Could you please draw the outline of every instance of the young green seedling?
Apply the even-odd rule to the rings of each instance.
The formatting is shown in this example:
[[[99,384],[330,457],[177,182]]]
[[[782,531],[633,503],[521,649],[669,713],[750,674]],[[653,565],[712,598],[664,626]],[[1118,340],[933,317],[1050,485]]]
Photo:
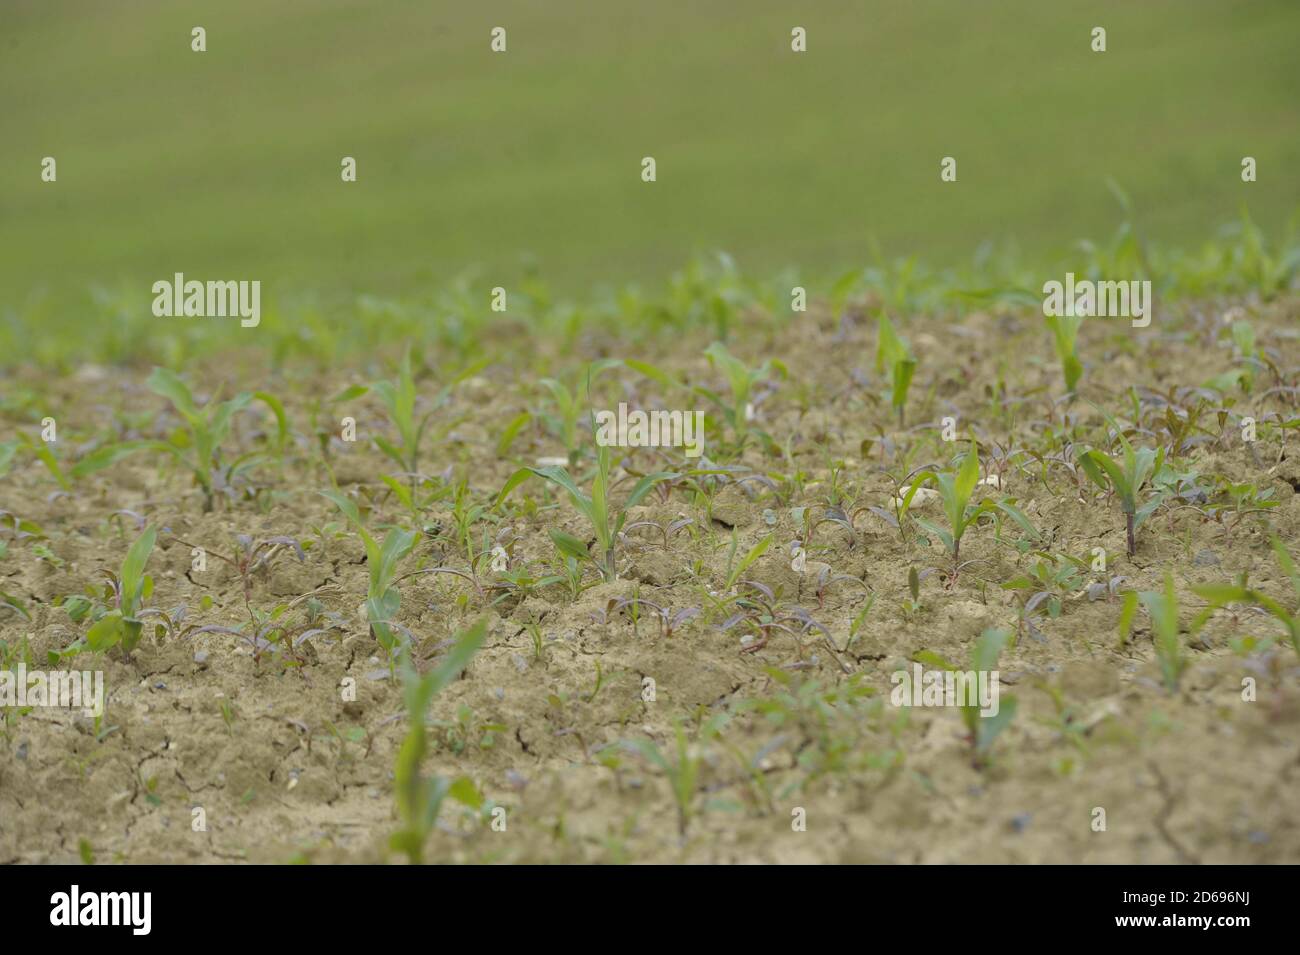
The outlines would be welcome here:
[[[590,495],[584,494],[565,469],[555,466],[540,469],[529,467],[519,469],[507,481],[498,495],[496,504],[500,505],[512,491],[530,477],[539,477],[563,489],[577,509],[589,522],[600,549],[599,567],[605,580],[611,581],[617,578],[616,542],[631,509],[641,501],[657,483],[679,477],[675,472],[658,472],[642,476],[616,514],[612,513],[608,496],[610,480],[610,459],[608,447],[600,446],[597,453],[597,467]],[[573,545],[577,538],[561,534],[562,542],[552,535],[557,548],[568,557],[591,559],[584,544],[579,548]]]
[[[891,404],[897,414],[900,428],[903,424],[907,396],[917,363],[908,346],[898,335],[888,316],[882,312],[878,320],[878,333],[876,357],[876,373],[888,375],[891,391]]]
[[[104,614],[90,627],[85,637],[85,647],[93,652],[103,652],[119,644],[125,653],[131,653],[141,638],[143,623],[140,616],[144,601],[153,591],[152,579],[143,573],[156,539],[156,528],[148,527],[133,544],[124,559],[119,576],[105,570],[114,599],[115,607]]]
[[[417,539],[416,532],[397,527],[390,528],[381,546],[363,525],[356,504],[336,491],[329,490],[317,492],[334,503],[353,525],[362,539],[366,551],[369,574],[368,592],[365,607],[370,630],[380,644],[392,655],[403,645],[400,629],[392,622],[400,607],[400,594],[394,584],[398,566],[413,548]]]
[[[1117,432],[1123,451],[1122,459],[1118,462],[1108,454],[1096,449],[1080,449],[1076,454],[1077,461],[1089,478],[1103,490],[1113,489],[1119,498],[1126,519],[1127,539],[1127,552],[1130,558],[1135,555],[1135,532],[1160,504],[1163,498],[1161,494],[1154,494],[1139,507],[1139,496],[1152,477],[1159,472],[1164,463],[1165,451],[1163,447],[1157,451],[1148,448],[1134,449],[1122,433]]]
[[[26,447],[32,455],[39,459],[64,491],[71,491],[71,486],[49,444],[42,440],[35,440],[23,432],[19,432],[19,441],[9,443],[15,448],[20,445]],[[13,457],[13,452],[0,448],[0,476],[7,468],[8,461]]]
[[[575,466],[582,454],[578,439],[580,423],[585,409],[589,407],[592,380],[603,372],[622,365],[621,361],[614,359],[603,359],[587,365],[585,377],[580,379],[572,390],[556,378],[544,378],[539,382],[551,395],[557,413],[552,422],[564,446],[570,466]]]
[[[1083,320],[1083,316],[1047,316],[1046,321],[1052,333],[1056,353],[1061,362],[1065,385],[1068,396],[1073,397],[1076,392],[1078,382],[1081,377],[1083,369],[1076,351],[1077,334]]]
[[[783,363],[775,359],[769,359],[757,368],[751,369],[730,353],[722,342],[715,342],[705,350],[705,354],[712,366],[721,371],[727,380],[731,395],[730,406],[717,394],[702,388],[696,388],[697,392],[714,402],[721,408],[737,440],[737,444],[743,446],[748,435],[751,399],[754,387],[771,375],[775,369],[783,378],[788,373]]]
[[[984,769],[988,764],[993,742],[1010,723],[1016,714],[1018,704],[1016,698],[1000,695],[1000,684],[993,683],[993,674],[998,673],[999,657],[1012,635],[1008,630],[990,628],[983,631],[971,649],[969,670],[963,673],[959,668],[940,655],[931,651],[920,651],[913,659],[954,673],[961,716],[966,728],[973,766],[977,769]],[[981,675],[991,689],[990,706],[986,709],[977,692]]]
[[[144,440],[120,442],[104,446],[81,459],[72,469],[72,477],[80,477],[109,466],[137,451],[154,450],[169,454],[190,471],[204,494],[204,511],[212,510],[216,475],[222,474],[221,446],[228,435],[234,415],[245,409],[256,399],[266,403],[276,416],[279,430],[277,444],[282,447],[287,437],[287,422],[280,402],[266,392],[242,393],[227,401],[218,403],[215,398],[202,408],[197,406],[190,390],[178,376],[166,369],[156,367],[146,383],[150,390],[170,400],[185,423],[184,433],[170,441]],[[262,455],[257,452],[241,456],[224,469],[226,480],[256,462]]]
[[[1300,656],[1300,574],[1290,554],[1280,541],[1274,536],[1272,544],[1279,565],[1291,582],[1299,608],[1294,612],[1289,611],[1279,602],[1257,590],[1246,586],[1245,581],[1235,584],[1217,584],[1196,586],[1192,588],[1195,593],[1210,602],[1212,608],[1219,608],[1231,603],[1254,604],[1264,609],[1282,623],[1286,629],[1288,637],[1295,652]]]
[[[485,363],[478,363],[458,373],[451,382],[439,391],[433,400],[430,410],[417,418],[416,407],[416,390],[411,362],[411,349],[406,348],[395,379],[377,381],[368,386],[355,386],[334,397],[333,402],[355,399],[371,391],[377,395],[387,411],[390,419],[398,434],[398,444],[380,435],[374,435],[375,445],[399,466],[408,477],[410,489],[414,492],[418,474],[420,448],[430,420],[435,412],[446,400],[455,386],[481,369]],[[449,430],[455,423],[451,422],[443,426],[442,431]]]
[[[960,568],[959,560],[961,540],[967,528],[993,505],[989,504],[971,505],[971,499],[979,480],[979,458],[977,445],[972,441],[970,449],[957,472],[943,471],[938,472],[928,471],[917,474],[903,500],[901,514],[906,513],[917,491],[926,480],[933,480],[939,491],[949,526],[946,530],[923,518],[913,515],[917,523],[941,540],[953,558],[955,576]]]
[[[662,771],[669,781],[677,808],[679,834],[683,839],[695,810],[696,791],[700,769],[705,755],[703,749],[725,726],[730,719],[727,713],[716,713],[699,727],[694,745],[690,742],[680,719],[674,721],[675,747],[675,759],[671,759],[653,742],[647,739],[624,740],[621,744],[624,749],[639,755]]]
[[[432,699],[461,673],[484,642],[486,635],[486,622],[481,620],[458,636],[455,644],[440,664],[423,677],[416,671],[407,654],[402,655],[403,696],[408,724],[407,734],[399,750],[394,767],[394,787],[399,828],[390,838],[390,848],[405,853],[412,864],[421,864],[427,839],[435,824],[444,799],[449,796],[476,810],[483,806],[483,798],[470,778],[424,777],[420,771],[428,746],[427,714]]]
[[[1174,588],[1172,574],[1166,572],[1164,592],[1141,592],[1138,598],[1150,617],[1153,631],[1153,641],[1164,684],[1170,693],[1177,691],[1181,676],[1189,662],[1184,654],[1179,625],[1179,610]],[[1195,631],[1208,615],[1208,611],[1202,614],[1199,622],[1193,624],[1191,630]]]

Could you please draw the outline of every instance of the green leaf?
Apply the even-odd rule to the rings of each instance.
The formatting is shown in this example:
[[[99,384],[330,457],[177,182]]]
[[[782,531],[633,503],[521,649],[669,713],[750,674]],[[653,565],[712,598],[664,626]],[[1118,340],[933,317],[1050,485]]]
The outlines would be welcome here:
[[[316,492],[320,495],[333,502],[349,521],[358,528],[363,527],[359,510],[353,501],[339,492],[331,489],[327,489]]]
[[[152,450],[167,453],[178,459],[181,457],[181,450],[166,442],[153,440],[138,440],[116,443],[102,447],[81,458],[70,472],[74,478],[79,478],[111,466],[126,457],[139,451]]]
[[[999,656],[1012,635],[1009,631],[996,628],[989,628],[984,630],[976,641],[971,656],[972,669],[983,671],[991,671],[997,669]]]
[[[276,448],[283,450],[288,440],[289,430],[287,415],[280,399],[271,393],[264,391],[255,391],[252,397],[265,403],[271,410],[277,422],[277,429]]]
[[[1203,585],[1196,585],[1191,588],[1194,593],[1213,604],[1222,606],[1231,603],[1254,603],[1254,595],[1252,591],[1234,584],[1205,584]]]
[[[754,545],[737,566],[731,572],[727,581],[727,588],[730,589],[747,569],[768,549],[773,539],[773,535],[769,535]]]
[[[977,751],[983,753],[987,752],[998,735],[1009,725],[1016,715],[1018,704],[1015,697],[1004,697],[999,700],[999,708],[996,714],[988,716],[981,716],[977,718],[976,747]]]
[[[8,471],[15,457],[20,446],[20,442],[13,440],[0,443],[0,477],[3,477]]]
[[[32,444],[32,450],[36,457],[41,461],[63,490],[71,490],[71,486],[63,472],[61,466],[48,445],[44,441]]]
[[[409,468],[409,463],[404,456],[402,451],[385,438],[376,434],[373,438],[375,444],[383,453],[395,461],[404,470]]]
[[[1288,551],[1278,537],[1273,536],[1271,542],[1279,565],[1290,580],[1297,599],[1300,600],[1300,576],[1297,572],[1296,566]]]
[[[155,393],[167,398],[192,427],[200,422],[202,417],[195,403],[191,392],[181,379],[169,370],[157,366],[146,381],[147,387]]]
[[[908,358],[896,362],[893,367],[891,405],[898,410],[904,407],[907,395],[915,370],[917,363],[914,359]]]
[[[933,523],[921,517],[913,516],[915,521],[930,533],[938,537],[944,544],[947,550],[951,553],[955,550],[954,538],[952,534]]]
[[[496,449],[498,457],[505,457],[518,434],[532,419],[532,415],[526,411],[519,414],[509,422],[498,440]]]
[[[551,527],[548,533],[556,548],[563,554],[584,561],[591,561],[592,557],[586,544],[577,538]]]
[[[380,551],[378,567],[371,566],[371,578],[372,592],[386,591],[394,578],[398,564],[410,553],[417,539],[416,532],[393,526],[387,533]]]
[[[474,783],[469,777],[461,776],[452,781],[447,791],[447,795],[464,805],[476,810],[481,809],[486,801]]]
[[[1121,646],[1126,645],[1130,637],[1132,624],[1139,602],[1137,591],[1129,591],[1125,592],[1117,627]]]
[[[1037,529],[1022,511],[1009,501],[987,501],[994,507],[1012,518],[1029,536],[1032,540],[1037,541],[1040,535]]]
[[[157,534],[156,528],[151,526],[147,528],[133,544],[128,553],[121,568],[122,608],[123,616],[134,617],[138,609],[144,587],[143,572],[155,543]]]
[[[972,439],[970,451],[966,457],[958,474],[955,487],[959,499],[963,506],[968,502],[979,480],[979,459],[977,443]]]
[[[123,634],[123,619],[120,611],[114,610],[108,612],[88,630],[85,639],[86,644],[92,652],[101,653],[120,642]]]
[[[881,312],[878,318],[878,332],[876,358],[876,372],[881,375],[888,369],[893,375],[898,365],[911,357],[909,351],[903,340],[898,336],[892,323],[885,313]]]
[[[914,476],[908,489],[903,496],[902,503],[899,509],[899,520],[907,514],[914,496],[927,481],[937,482],[938,476],[934,471],[924,471]]]
[[[330,404],[354,400],[368,393],[370,389],[368,386],[358,384],[347,387],[327,400]]]
[[[487,634],[487,620],[481,619],[460,634],[455,645],[436,667],[425,678],[429,683],[428,690],[430,698],[438,693],[458,677],[485,642]]]
[[[634,487],[624,505],[625,511],[637,505],[649,492],[654,486],[664,481],[674,480],[680,476],[677,472],[656,472],[642,477]]]
[[[958,667],[936,652],[928,650],[921,650],[914,653],[911,658],[915,662],[919,663],[926,666],[947,671],[956,671]]]
[[[683,389],[686,387],[681,382],[657,367],[642,361],[631,359],[624,359],[623,364],[630,369],[635,371],[669,389]]]
[[[380,475],[380,479],[385,483],[398,499],[404,508],[411,510],[415,510],[414,500],[409,488],[390,475]]]
[[[1089,450],[1080,454],[1077,459],[1088,475],[1098,486],[1104,489],[1113,488],[1120,497],[1123,510],[1127,513],[1134,513],[1134,490],[1117,464],[1108,456],[1097,450]],[[1100,475],[1105,473],[1105,479]]]

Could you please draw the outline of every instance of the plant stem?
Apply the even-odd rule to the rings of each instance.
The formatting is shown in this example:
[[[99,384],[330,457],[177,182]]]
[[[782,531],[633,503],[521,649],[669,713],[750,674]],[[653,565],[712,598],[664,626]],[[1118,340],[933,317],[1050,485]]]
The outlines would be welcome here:
[[[1131,559],[1135,554],[1134,513],[1126,513],[1127,545],[1127,553]]]

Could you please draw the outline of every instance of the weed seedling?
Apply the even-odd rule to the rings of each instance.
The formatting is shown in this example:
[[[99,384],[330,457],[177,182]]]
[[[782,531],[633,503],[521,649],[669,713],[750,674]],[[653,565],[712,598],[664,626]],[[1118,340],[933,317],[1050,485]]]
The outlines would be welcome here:
[[[296,539],[286,536],[277,536],[254,540],[250,535],[240,534],[235,537],[236,547],[229,556],[214,552],[208,554],[229,565],[240,577],[246,608],[250,602],[253,577],[259,571],[269,566],[278,555],[288,548],[297,555],[300,562],[305,561],[305,553],[302,546]],[[198,546],[178,537],[177,542],[192,548]]]

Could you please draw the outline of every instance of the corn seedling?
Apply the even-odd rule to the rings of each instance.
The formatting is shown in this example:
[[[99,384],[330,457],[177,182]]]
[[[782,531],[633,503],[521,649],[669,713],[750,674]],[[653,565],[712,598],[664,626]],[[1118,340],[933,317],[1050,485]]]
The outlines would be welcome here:
[[[71,485],[62,468],[57,458],[53,453],[49,444],[44,441],[34,440],[24,432],[19,432],[18,442],[43,464],[50,474],[64,491],[71,491]],[[7,457],[0,461],[0,475],[8,466],[8,461],[12,456],[12,450]]]
[[[848,635],[842,650],[847,653],[861,632],[877,597],[874,593],[870,593],[863,607],[855,616],[850,625]]]
[[[698,388],[698,392],[719,406],[731,427],[738,446],[743,446],[749,432],[749,423],[752,413],[752,400],[755,386],[766,379],[775,371],[784,377],[788,374],[784,364],[775,359],[769,359],[760,366],[752,369],[731,354],[722,342],[715,342],[705,350],[705,354],[712,366],[723,373],[730,389],[730,404],[717,394],[706,389]]]
[[[1150,618],[1153,632],[1153,643],[1166,689],[1171,693],[1176,692],[1182,675],[1189,663],[1184,651],[1180,632],[1178,603],[1174,590],[1172,574],[1167,572],[1163,592],[1139,592],[1138,599]],[[1194,634],[1211,612],[1208,608],[1189,630]]]
[[[898,335],[888,316],[882,312],[879,317],[876,358],[876,374],[887,375],[890,384],[891,404],[898,418],[899,426],[903,426],[907,396],[917,363],[908,346]]]
[[[738,563],[735,559],[738,543],[736,533],[733,528],[731,535],[728,556],[724,590],[729,591],[733,590],[739,581],[741,576],[769,548],[774,535],[769,535],[756,543],[744,556]]]
[[[1220,584],[1196,586],[1192,588],[1195,593],[1210,602],[1211,608],[1220,608],[1232,603],[1251,604],[1260,607],[1276,618],[1286,629],[1288,637],[1295,652],[1300,656],[1300,609],[1290,612],[1278,601],[1255,589],[1247,587],[1244,580],[1236,584]],[[1291,582],[1298,606],[1300,608],[1300,574],[1290,554],[1283,544],[1275,537],[1272,544],[1279,566]]]
[[[1134,449],[1123,433],[1117,433],[1123,449],[1122,459],[1117,460],[1097,449],[1079,449],[1076,453],[1076,460],[1086,475],[1103,490],[1113,490],[1119,498],[1126,521],[1127,552],[1130,558],[1135,555],[1135,532],[1155,510],[1164,498],[1161,494],[1153,494],[1139,506],[1143,489],[1163,466],[1165,455],[1164,447],[1156,451],[1148,448]]]
[[[353,525],[364,544],[369,572],[369,580],[365,611],[371,634],[392,655],[402,646],[401,628],[392,622],[400,607],[400,594],[394,584],[399,564],[413,550],[417,537],[415,533],[396,526],[389,529],[381,546],[363,525],[355,503],[333,490],[317,492],[334,503]]]
[[[990,502],[972,506],[971,499],[979,480],[979,458],[977,446],[972,440],[971,448],[957,472],[941,471],[927,471],[915,476],[901,506],[900,515],[906,513],[917,491],[925,481],[933,481],[939,491],[948,525],[946,530],[923,518],[913,515],[913,519],[922,527],[939,538],[953,558],[953,578],[960,571],[960,545],[964,533],[980,516],[995,506]]]
[[[1077,334],[1083,320],[1082,316],[1077,315],[1071,316],[1062,315],[1058,316],[1047,316],[1046,321],[1051,332],[1057,356],[1061,363],[1067,396],[1074,397],[1083,369],[1076,351]]]
[[[380,435],[372,437],[377,448],[397,464],[408,478],[410,489],[413,493],[418,479],[420,451],[429,422],[436,410],[444,404],[454,387],[481,369],[483,364],[476,364],[461,371],[434,396],[430,410],[417,418],[416,401],[416,390],[412,368],[410,348],[404,352],[395,379],[376,381],[368,386],[360,385],[352,387],[331,399],[336,402],[351,400],[372,392],[380,398],[397,433],[396,443]],[[440,433],[444,433],[455,425],[454,421],[443,425]]]
[[[705,755],[704,748],[719,734],[730,719],[727,713],[717,713],[701,724],[693,742],[689,739],[680,719],[674,721],[675,752],[670,755],[665,753],[653,741],[646,739],[624,740],[621,745],[624,749],[639,755],[661,771],[669,781],[676,806],[679,836],[684,839],[690,822],[695,812],[696,793],[700,771]]]
[[[60,653],[60,657],[71,656],[82,650],[98,653],[104,652],[115,646],[120,646],[125,654],[130,654],[140,641],[144,623],[141,612],[153,589],[153,581],[144,571],[156,540],[156,528],[150,526],[136,540],[129,549],[118,574],[108,571],[103,572],[109,582],[105,589],[105,595],[111,602],[111,607],[98,607],[98,613],[83,640]]]
[[[976,690],[978,679],[982,674],[991,684],[992,674],[997,672],[1000,654],[1012,636],[1009,631],[990,627],[983,631],[971,649],[969,670],[963,673],[959,668],[938,654],[928,651],[920,651],[912,659],[954,673],[962,721],[966,728],[972,763],[976,769],[984,769],[988,765],[993,743],[997,737],[1012,721],[1016,713],[1018,704],[1015,697],[1003,696],[997,688],[996,711],[985,716]]]
[[[202,408],[198,407],[190,390],[179,377],[167,369],[156,368],[146,383],[153,392],[169,400],[184,422],[184,428],[167,441],[141,440],[113,443],[100,448],[81,459],[72,469],[73,477],[81,477],[109,466],[137,451],[153,450],[168,454],[189,470],[204,496],[204,511],[212,510],[218,477],[228,486],[236,474],[257,462],[263,456],[257,452],[244,455],[225,465],[221,457],[221,447],[229,433],[234,415],[245,409],[255,400],[260,400],[273,410],[279,425],[278,446],[282,447],[287,438],[287,422],[279,400],[266,392],[244,393],[219,404],[215,398]]]
[[[590,390],[593,379],[605,371],[623,365],[617,359],[604,359],[587,365],[585,376],[572,390],[557,378],[544,378],[539,382],[550,394],[555,412],[550,418],[551,427],[563,444],[571,467],[577,464],[582,455],[579,440],[580,423],[590,404]]]
[[[597,453],[597,466],[590,495],[583,493],[565,469],[555,466],[540,469],[529,467],[519,469],[507,481],[498,495],[496,503],[500,505],[511,492],[530,477],[536,476],[563,489],[573,504],[589,523],[601,551],[597,564],[606,582],[617,579],[616,544],[631,508],[635,506],[659,483],[680,476],[672,472],[657,472],[641,477],[616,513],[611,511],[608,495],[610,488],[610,460],[608,447],[600,446]],[[595,560],[587,552],[586,545],[570,535],[554,532],[551,536],[557,548],[566,558]]]
[[[434,696],[458,677],[485,641],[487,624],[480,622],[458,635],[454,646],[439,665],[423,676],[416,671],[407,654],[402,654],[402,673],[403,695],[408,725],[407,734],[399,750],[394,767],[394,785],[399,828],[390,838],[390,848],[405,853],[411,864],[421,864],[427,839],[435,824],[443,802],[448,796],[476,810],[483,806],[483,798],[470,778],[426,777],[422,775],[422,765],[428,746],[428,710]]]

